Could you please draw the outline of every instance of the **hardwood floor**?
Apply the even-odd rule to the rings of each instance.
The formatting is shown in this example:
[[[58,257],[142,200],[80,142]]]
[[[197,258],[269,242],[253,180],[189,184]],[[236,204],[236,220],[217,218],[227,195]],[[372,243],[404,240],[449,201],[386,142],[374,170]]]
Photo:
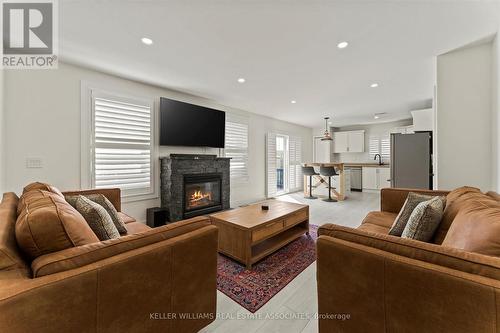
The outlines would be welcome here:
[[[253,314],[217,290],[217,306],[218,318],[210,325],[200,331],[204,333],[211,332],[223,333],[227,332],[258,333],[270,332],[307,333],[318,332],[317,321],[314,317],[317,311],[316,278],[316,263],[313,263],[259,310]],[[290,194],[276,198],[280,200],[308,204],[310,208],[310,223],[318,225],[333,223],[345,226],[356,227],[360,224],[365,215],[370,211],[379,210],[380,195],[378,193],[352,192],[347,200],[340,202],[325,202],[320,199],[312,200],[304,199],[301,192]]]

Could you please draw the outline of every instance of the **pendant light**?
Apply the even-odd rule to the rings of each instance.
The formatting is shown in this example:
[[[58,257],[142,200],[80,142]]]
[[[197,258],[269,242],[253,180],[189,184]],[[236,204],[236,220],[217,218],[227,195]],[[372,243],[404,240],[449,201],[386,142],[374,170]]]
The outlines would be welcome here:
[[[329,117],[325,117],[325,131],[323,137],[322,136],[321,141],[332,141],[332,138],[330,132],[328,128],[328,123]]]

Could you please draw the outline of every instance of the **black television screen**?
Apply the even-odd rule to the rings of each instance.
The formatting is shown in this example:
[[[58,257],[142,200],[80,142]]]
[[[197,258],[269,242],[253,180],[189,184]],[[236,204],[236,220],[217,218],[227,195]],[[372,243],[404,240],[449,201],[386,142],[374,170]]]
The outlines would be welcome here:
[[[165,98],[160,98],[160,145],[179,146],[188,146],[207,147],[224,148],[225,132],[225,112],[217,110]]]

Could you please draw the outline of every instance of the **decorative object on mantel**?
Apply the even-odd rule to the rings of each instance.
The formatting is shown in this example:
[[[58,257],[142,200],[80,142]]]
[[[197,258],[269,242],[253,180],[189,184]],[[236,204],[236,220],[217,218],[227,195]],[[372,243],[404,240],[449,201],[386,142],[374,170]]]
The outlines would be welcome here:
[[[301,236],[301,237],[255,264],[251,270],[245,269],[245,266],[221,254],[218,255],[217,280],[217,289],[249,311],[253,313],[265,304],[297,276],[316,260],[316,243],[318,226],[314,225],[309,225],[310,234]]]
[[[325,131],[323,137],[322,136],[321,141],[332,141],[332,137],[328,128],[328,123],[329,117],[325,117]]]

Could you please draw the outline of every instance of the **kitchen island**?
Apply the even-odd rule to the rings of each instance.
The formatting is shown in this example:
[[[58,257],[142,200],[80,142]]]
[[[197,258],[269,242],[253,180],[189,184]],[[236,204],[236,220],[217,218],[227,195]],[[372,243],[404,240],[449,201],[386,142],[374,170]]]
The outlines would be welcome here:
[[[302,164],[305,166],[310,166],[318,168],[317,172],[319,173],[319,167],[323,166],[330,167],[335,167],[337,172],[339,175],[339,184],[338,188],[334,188],[330,189],[331,194],[332,198],[334,198],[339,201],[345,200],[346,196],[346,181],[345,176],[344,163],[334,163],[336,162],[323,163],[310,162]],[[317,175],[313,177],[313,187],[323,186],[328,187],[328,177]],[[309,195],[308,191],[308,187],[307,180],[308,176],[304,176],[304,194],[305,196]]]

